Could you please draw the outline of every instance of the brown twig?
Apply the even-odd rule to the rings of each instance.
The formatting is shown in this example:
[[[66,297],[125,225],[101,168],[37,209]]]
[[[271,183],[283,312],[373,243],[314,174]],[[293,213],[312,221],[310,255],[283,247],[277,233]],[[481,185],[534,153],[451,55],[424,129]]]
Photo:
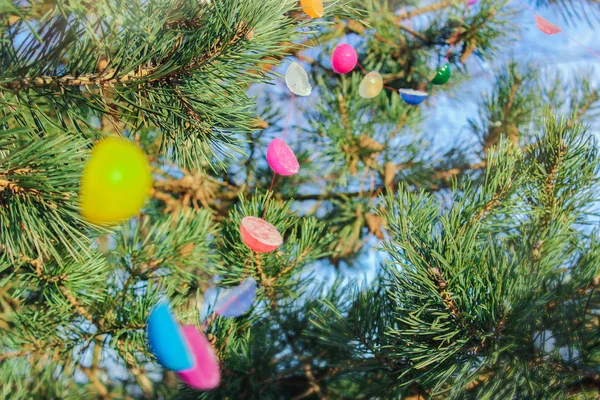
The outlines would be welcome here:
[[[31,353],[30,351],[24,350],[20,350],[22,351],[17,351],[1,354],[0,355],[0,362],[4,361],[11,358],[16,358],[25,356]]]
[[[478,222],[495,208],[502,203],[500,203],[501,194],[495,193],[492,197],[492,199],[487,202],[473,217],[470,222],[471,225],[475,224]]]
[[[86,367],[82,367],[81,370],[87,377],[94,387],[97,393],[99,398],[103,400],[110,398],[109,393],[107,388],[99,379],[92,369]]]
[[[22,187],[8,180],[8,176],[22,175],[26,175],[30,174],[34,172],[41,173],[46,172],[42,170],[36,171],[26,168],[11,170],[1,173],[0,174],[0,193],[6,190],[9,191],[9,190],[14,194],[18,194],[27,193],[39,197],[41,196],[41,192],[35,189]]]
[[[274,279],[277,280],[279,279],[294,269],[296,265],[298,265],[306,255],[310,252],[311,248],[312,247],[308,247],[292,262],[287,266],[280,271],[275,277]]]
[[[79,314],[83,316],[92,324],[96,324],[96,322],[90,313],[88,313],[88,310],[81,305],[77,300],[73,294],[72,295],[68,289],[64,285],[58,286],[60,291],[67,300],[71,305],[72,307],[76,309]]]
[[[540,232],[544,232],[548,228],[552,214],[552,210],[555,205],[557,200],[554,193],[556,182],[558,175],[559,165],[567,150],[565,143],[561,143],[550,168],[547,175],[544,190],[545,202],[545,207],[544,214],[540,222]],[[545,240],[540,237],[534,246],[533,251],[533,260],[539,262],[541,258],[540,250]]]
[[[355,33],[363,36],[367,28],[363,24],[358,21],[349,21],[345,29],[347,33]],[[416,37],[422,41],[427,42],[428,38],[423,34],[412,29],[398,22],[398,27]],[[381,42],[391,44],[389,40],[387,40],[375,32],[373,35],[373,37]]]
[[[586,101],[583,105],[577,112],[576,116],[570,121],[569,122],[569,127],[573,126],[574,121],[575,121],[582,118],[584,114],[588,111],[595,101],[596,102],[600,97],[600,96],[597,91],[593,91],[590,95]]]
[[[446,306],[446,308],[455,318],[459,323],[462,319],[461,313],[457,304],[448,288],[448,283],[444,278],[442,274],[440,269],[436,267],[432,267],[428,269],[433,276],[436,287]]]
[[[434,3],[427,6],[402,13],[396,16],[396,21],[401,22],[405,19],[409,19],[414,17],[420,15],[446,8],[459,3],[459,1],[455,0],[445,0],[437,3]]]
[[[434,179],[447,180],[455,176],[467,171],[472,170],[477,170],[486,167],[488,161],[484,160],[483,161],[463,167],[451,168],[447,170],[442,171],[438,171],[433,175]]]
[[[220,39],[215,42],[208,51],[192,62],[165,74],[159,74],[160,67],[148,68],[142,68],[119,75],[117,70],[112,70],[108,69],[102,72],[90,74],[55,76],[24,77],[0,84],[0,89],[11,90],[21,90],[30,87],[42,88],[41,87],[106,86],[122,85],[130,83],[137,85],[142,81],[145,83],[150,83],[160,81],[165,81],[181,74],[188,74],[201,67],[218,55],[225,49],[230,47],[242,39],[247,38],[249,30],[249,24],[238,24],[238,30],[228,41],[224,42]]]

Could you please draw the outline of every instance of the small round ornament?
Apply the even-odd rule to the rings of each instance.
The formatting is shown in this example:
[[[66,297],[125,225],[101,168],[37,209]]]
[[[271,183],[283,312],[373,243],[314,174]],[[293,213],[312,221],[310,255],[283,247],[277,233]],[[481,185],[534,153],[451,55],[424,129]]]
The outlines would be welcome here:
[[[312,87],[309,81],[308,74],[300,64],[296,62],[292,62],[288,68],[286,72],[285,79],[286,84],[289,90],[296,95],[303,96],[309,96],[312,91]]]
[[[414,89],[400,89],[399,92],[403,100],[408,104],[413,105],[417,105],[421,103],[426,99],[428,95],[426,92],[413,90]]]
[[[339,74],[345,74],[353,70],[357,64],[358,60],[357,54],[354,48],[347,44],[340,44],[334,49],[331,60],[334,71]]]
[[[146,156],[136,144],[130,141],[118,138],[107,138],[96,143],[86,164],[83,172],[80,189],[81,213],[88,221],[98,224],[115,224],[138,214],[152,190],[152,179],[150,165]]]
[[[270,167],[278,174],[284,176],[290,176],[298,173],[300,167],[296,157],[292,150],[287,145],[283,140],[275,138],[269,145],[267,151],[267,161]]]
[[[444,84],[448,82],[451,76],[451,68],[449,63],[446,63],[443,67],[438,70],[435,76],[431,82],[436,85],[440,85]]]
[[[195,362],[193,367],[187,370],[178,371],[177,375],[183,382],[196,389],[203,390],[209,390],[218,387],[220,383],[221,377],[218,359],[210,343],[203,333],[199,332],[197,328],[193,325],[183,326],[181,330],[185,338],[191,354]]]
[[[260,253],[268,253],[273,251],[279,247],[283,242],[283,238],[276,228],[271,224],[260,218],[254,217],[246,217],[242,219],[240,227],[240,232],[242,240],[252,251]]]
[[[364,98],[368,99],[373,98],[380,94],[383,89],[383,80],[381,76],[378,72],[374,71],[367,74],[363,79],[359,87],[359,95]]]
[[[324,14],[324,8],[322,0],[299,0],[304,12],[312,18],[321,18]]]

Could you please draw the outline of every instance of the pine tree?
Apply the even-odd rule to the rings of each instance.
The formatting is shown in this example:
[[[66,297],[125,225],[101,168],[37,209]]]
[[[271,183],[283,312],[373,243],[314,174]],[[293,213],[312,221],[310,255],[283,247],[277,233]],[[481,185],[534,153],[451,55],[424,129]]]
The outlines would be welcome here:
[[[494,75],[492,89],[481,98],[478,114],[442,155],[430,150],[437,133],[423,130],[433,108],[406,105],[394,89],[368,100],[359,97],[360,69],[343,76],[333,73],[327,58],[342,40],[355,45],[364,71],[379,70],[388,88],[428,89],[431,103],[436,96],[456,93],[474,80],[473,59],[494,60],[513,39],[518,8],[505,1],[482,0],[465,13],[466,1],[443,0],[432,3],[378,0],[325,2],[325,18],[311,20],[295,0],[4,1],[0,6],[0,399],[168,398],[261,399],[455,398],[460,399],[595,398],[600,388],[600,239],[597,228],[599,153],[590,124],[597,122],[598,88],[587,78],[569,78],[512,60]],[[80,216],[79,184],[94,141],[107,136],[122,136],[140,145],[151,161],[155,188],[139,216],[115,226],[97,226]],[[149,348],[145,330],[150,310],[167,297],[179,321],[203,328],[219,358],[223,380],[217,390],[198,392],[179,384],[173,372],[160,367]],[[239,318],[200,317],[208,288],[234,286],[248,276],[254,277],[260,286],[252,310]],[[244,216],[261,216],[282,232],[285,244],[269,254],[252,253],[240,240],[239,225]],[[302,167],[298,176],[274,178],[264,158],[268,142],[285,131]],[[316,92],[306,102],[272,87],[290,56],[306,65]],[[597,21],[597,8],[564,1],[532,3],[531,7],[558,7],[569,21]],[[360,285],[352,278],[373,246],[385,257],[372,281]],[[427,85],[447,56],[454,76],[445,86]],[[289,114],[304,115],[306,122],[288,128]]]

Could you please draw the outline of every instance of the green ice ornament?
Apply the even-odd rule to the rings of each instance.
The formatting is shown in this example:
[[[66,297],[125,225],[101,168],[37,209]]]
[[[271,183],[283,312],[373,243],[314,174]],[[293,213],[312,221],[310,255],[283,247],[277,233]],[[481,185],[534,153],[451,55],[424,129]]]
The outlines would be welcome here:
[[[435,76],[431,82],[436,85],[440,85],[444,84],[448,82],[451,76],[451,70],[450,65],[451,64],[447,63],[443,66],[445,67],[440,68]]]

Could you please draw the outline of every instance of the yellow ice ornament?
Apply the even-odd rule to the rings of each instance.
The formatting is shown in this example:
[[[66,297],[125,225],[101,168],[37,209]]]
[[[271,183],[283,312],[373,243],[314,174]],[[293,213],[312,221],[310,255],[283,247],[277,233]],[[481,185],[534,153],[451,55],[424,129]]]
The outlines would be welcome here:
[[[383,89],[383,80],[381,76],[378,72],[374,71],[367,74],[363,79],[359,87],[359,95],[364,98],[370,99],[375,97],[380,94]]]
[[[96,143],[83,172],[80,189],[81,213],[88,221],[101,225],[107,225],[116,224],[138,214],[152,190],[152,179],[149,161],[141,149],[133,142],[117,138],[106,138]]]
[[[304,12],[312,18],[319,18],[323,17],[324,12],[324,8],[322,0],[299,0]]]

